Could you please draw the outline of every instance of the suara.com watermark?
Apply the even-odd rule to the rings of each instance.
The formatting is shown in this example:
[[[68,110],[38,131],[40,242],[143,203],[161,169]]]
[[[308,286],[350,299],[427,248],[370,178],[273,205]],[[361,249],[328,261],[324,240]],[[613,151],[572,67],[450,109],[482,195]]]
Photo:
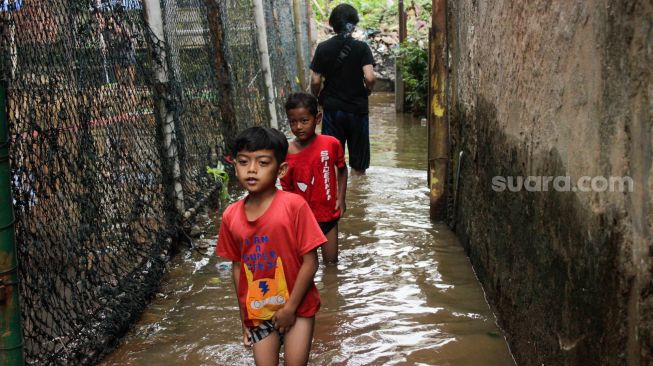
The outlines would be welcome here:
[[[545,192],[549,191],[564,192],[633,192],[634,186],[634,182],[632,178],[627,176],[619,177],[612,176],[610,177],[596,176],[592,177],[588,176],[583,176],[574,181],[571,176],[494,176],[492,179],[492,189],[496,192],[505,192],[503,191],[518,192],[524,190],[530,192]]]

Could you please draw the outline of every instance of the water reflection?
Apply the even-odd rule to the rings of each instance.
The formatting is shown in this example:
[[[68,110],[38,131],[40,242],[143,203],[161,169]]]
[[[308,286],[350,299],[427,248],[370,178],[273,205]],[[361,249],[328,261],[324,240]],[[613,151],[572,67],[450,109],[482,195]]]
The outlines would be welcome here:
[[[373,98],[371,107],[372,165],[365,176],[350,177],[347,214],[340,223],[340,261],[337,266],[321,267],[315,279],[322,297],[322,308],[318,314],[311,365],[512,365],[513,361],[468,260],[456,238],[445,226],[431,224],[428,217],[428,190],[426,186],[426,127],[410,117],[397,121],[391,101],[392,94]],[[159,295],[121,346],[105,360],[104,365],[240,365],[252,363],[251,353],[241,345],[237,307],[230,275],[230,264],[215,258],[211,247],[203,251],[193,250],[175,260]],[[196,243],[214,245],[214,226],[207,238]],[[206,222],[217,222],[216,217],[207,217]]]
[[[410,169],[427,170],[427,129],[426,124],[421,123],[421,119],[408,114],[396,114],[394,103],[394,93],[378,93],[371,96],[370,103],[370,140],[372,152],[371,157],[371,165],[375,166],[398,167]]]

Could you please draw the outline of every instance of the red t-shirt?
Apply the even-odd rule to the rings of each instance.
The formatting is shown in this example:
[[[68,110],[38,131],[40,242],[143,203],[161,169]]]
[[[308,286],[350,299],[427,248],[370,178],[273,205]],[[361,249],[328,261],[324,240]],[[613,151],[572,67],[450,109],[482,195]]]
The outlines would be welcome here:
[[[287,302],[294,286],[304,255],[327,241],[306,202],[298,195],[281,191],[277,191],[268,209],[256,221],[249,221],[246,216],[244,205],[246,198],[229,205],[223,212],[216,251],[217,255],[240,263],[240,279],[237,291],[239,302],[245,314],[245,325],[251,327],[260,324],[262,320],[271,319],[275,312]],[[320,307],[320,298],[317,288],[313,282],[296,312],[296,316],[313,317]]]
[[[336,169],[345,167],[344,153],[340,143],[335,137],[324,135],[317,135],[311,144],[298,153],[287,155],[286,161],[289,165],[287,173],[280,180],[282,188],[287,191],[297,193],[305,198],[313,212],[318,222],[326,222],[334,220],[340,217],[340,210],[335,209],[337,198],[337,184]]]

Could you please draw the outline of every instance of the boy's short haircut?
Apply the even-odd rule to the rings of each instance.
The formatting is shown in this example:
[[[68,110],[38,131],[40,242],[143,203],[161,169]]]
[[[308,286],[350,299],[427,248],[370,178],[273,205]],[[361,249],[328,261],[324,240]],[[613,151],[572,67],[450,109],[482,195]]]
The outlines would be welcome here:
[[[290,94],[285,104],[285,110],[287,111],[292,109],[301,108],[306,108],[315,117],[318,113],[318,101],[316,97],[311,94],[304,92],[298,92]]]
[[[279,165],[284,162],[286,158],[288,147],[288,142],[286,136],[282,133],[274,128],[255,126],[246,129],[239,133],[235,140],[232,151],[232,157],[235,158],[240,151],[253,151],[270,149],[274,151],[274,155]]]
[[[354,27],[359,21],[357,10],[352,6],[348,4],[338,4],[332,11],[329,18],[329,23],[337,34],[339,34],[345,31],[347,23],[351,23]]]

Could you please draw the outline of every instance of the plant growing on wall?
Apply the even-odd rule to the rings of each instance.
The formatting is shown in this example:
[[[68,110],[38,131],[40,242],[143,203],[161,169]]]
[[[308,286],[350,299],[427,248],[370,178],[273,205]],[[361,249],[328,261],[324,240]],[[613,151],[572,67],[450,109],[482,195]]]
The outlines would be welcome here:
[[[426,104],[428,96],[428,60],[427,51],[419,46],[417,42],[413,41],[409,41],[401,44],[397,51],[397,63],[402,75],[405,85],[405,95],[407,106],[411,110],[414,115],[426,115]]]

